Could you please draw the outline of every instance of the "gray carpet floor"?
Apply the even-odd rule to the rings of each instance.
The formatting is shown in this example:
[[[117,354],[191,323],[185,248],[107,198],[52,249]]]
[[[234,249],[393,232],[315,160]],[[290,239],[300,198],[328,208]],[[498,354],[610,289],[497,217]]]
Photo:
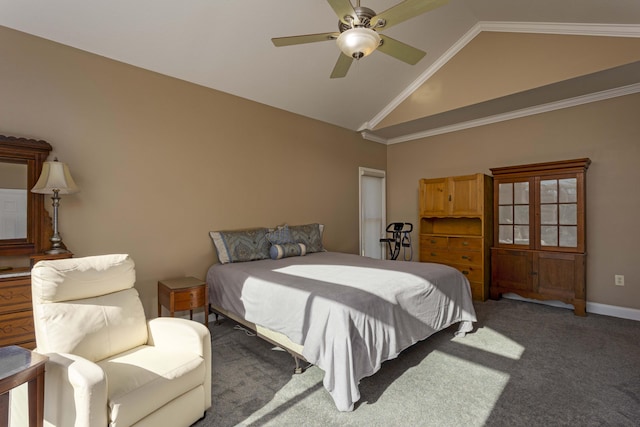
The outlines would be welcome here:
[[[475,303],[478,319],[475,330],[465,337],[453,337],[454,327],[442,331],[404,351],[398,358],[385,362],[380,371],[360,382],[361,399],[351,413],[338,412],[322,384],[323,371],[313,365],[300,375],[293,375],[294,362],[291,356],[256,337],[249,336],[228,319],[219,324],[211,324],[213,362],[212,394],[213,406],[194,427],[253,426],[594,426],[640,426],[640,322],[592,314],[585,317],[576,317],[570,310],[521,301],[504,300]]]

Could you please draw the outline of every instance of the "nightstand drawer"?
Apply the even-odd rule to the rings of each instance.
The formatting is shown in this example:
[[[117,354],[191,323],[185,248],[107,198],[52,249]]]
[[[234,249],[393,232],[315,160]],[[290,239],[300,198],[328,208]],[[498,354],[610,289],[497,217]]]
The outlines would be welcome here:
[[[204,285],[199,287],[190,289],[182,291],[175,291],[174,298],[174,308],[176,311],[187,310],[192,310],[192,309],[204,306],[206,304],[205,297],[205,289]]]

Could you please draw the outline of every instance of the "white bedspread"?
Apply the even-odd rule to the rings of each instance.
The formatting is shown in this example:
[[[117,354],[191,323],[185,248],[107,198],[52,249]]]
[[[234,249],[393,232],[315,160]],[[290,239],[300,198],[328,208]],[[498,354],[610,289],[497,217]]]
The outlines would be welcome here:
[[[462,322],[458,330],[462,333],[470,331],[476,319],[468,281],[459,271],[444,265],[428,263],[376,260],[355,255],[331,252],[322,252],[278,260],[264,260],[211,266],[207,275],[210,291],[210,302],[254,323],[284,334],[294,342],[304,346],[303,356],[325,372],[323,383],[340,411],[351,411],[360,397],[358,386],[361,379],[378,371],[383,361],[394,358],[404,349],[457,322]]]

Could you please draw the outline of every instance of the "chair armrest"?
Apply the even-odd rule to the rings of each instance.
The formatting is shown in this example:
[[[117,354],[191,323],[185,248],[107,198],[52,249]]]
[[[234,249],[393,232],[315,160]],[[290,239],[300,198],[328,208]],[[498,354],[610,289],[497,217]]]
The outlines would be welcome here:
[[[159,317],[147,321],[149,336],[148,344],[165,349],[170,349],[182,351],[191,351],[197,354],[203,358],[205,363],[205,377],[204,382],[205,402],[205,408],[211,407],[211,337],[209,329],[202,324],[194,321],[180,318],[164,317]]]
[[[45,366],[45,396],[44,415],[45,425],[60,426],[66,425],[87,426],[108,425],[107,402],[107,383],[104,371],[96,364],[77,355],[62,353],[45,353],[49,358]],[[12,423],[19,425],[27,425],[28,418],[26,388],[23,387],[12,400]]]
[[[210,359],[210,346],[211,342],[209,330],[203,324],[193,321],[181,318],[159,317],[148,321],[149,339],[148,344],[157,347],[167,349],[174,349],[180,351],[191,351],[203,357],[208,356]]]

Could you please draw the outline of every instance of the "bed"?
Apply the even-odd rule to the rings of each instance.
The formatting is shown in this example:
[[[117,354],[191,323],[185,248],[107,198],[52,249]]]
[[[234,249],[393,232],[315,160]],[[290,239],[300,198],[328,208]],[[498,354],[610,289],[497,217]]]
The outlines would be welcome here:
[[[458,270],[441,264],[379,260],[348,254],[321,250],[307,255],[214,264],[208,269],[206,280],[208,285],[211,309],[255,330],[260,336],[287,350],[295,357],[316,365],[324,371],[323,383],[340,411],[352,411],[360,396],[358,386],[361,379],[374,374],[384,361],[397,357],[401,351],[439,331],[459,322],[457,336],[470,332],[476,319],[468,281]]]

